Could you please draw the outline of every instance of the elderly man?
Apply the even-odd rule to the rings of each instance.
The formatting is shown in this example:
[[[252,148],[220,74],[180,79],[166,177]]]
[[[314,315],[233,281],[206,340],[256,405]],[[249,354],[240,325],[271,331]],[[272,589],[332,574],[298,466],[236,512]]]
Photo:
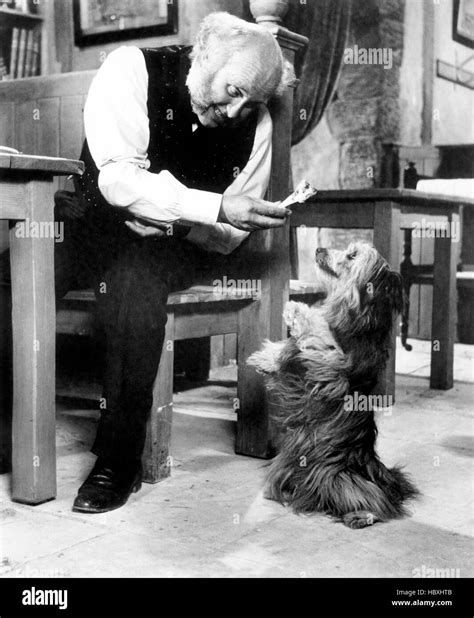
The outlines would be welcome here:
[[[140,461],[145,439],[146,421],[152,402],[152,390],[163,344],[168,291],[191,284],[219,254],[231,254],[252,230],[283,226],[290,211],[263,200],[270,174],[272,123],[265,103],[282,92],[294,77],[272,35],[266,30],[225,13],[212,13],[202,22],[194,48],[176,46],[153,49],[122,47],[109,54],[91,85],[84,112],[86,139],[81,157],[87,168],[77,187],[82,206],[72,199],[65,244],[58,247],[56,282],[59,297],[71,288],[71,274],[79,268],[95,291],[105,342],[104,396],[98,432],[92,450],[98,457],[74,502],[73,510],[88,513],[105,512],[122,506],[141,483]]]

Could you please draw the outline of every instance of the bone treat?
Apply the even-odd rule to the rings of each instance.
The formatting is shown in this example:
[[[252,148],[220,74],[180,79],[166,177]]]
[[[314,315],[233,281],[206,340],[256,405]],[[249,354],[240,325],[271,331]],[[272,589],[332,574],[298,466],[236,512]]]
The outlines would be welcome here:
[[[297,203],[302,203],[306,201],[317,193],[317,191],[307,180],[302,180],[298,185],[292,194],[285,199],[280,205],[282,207],[286,207],[292,204]]]

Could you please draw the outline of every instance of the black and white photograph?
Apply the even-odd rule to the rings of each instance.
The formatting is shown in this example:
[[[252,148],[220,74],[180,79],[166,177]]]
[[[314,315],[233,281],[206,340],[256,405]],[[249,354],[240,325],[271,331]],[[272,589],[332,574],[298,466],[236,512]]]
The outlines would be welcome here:
[[[474,3],[470,0],[0,0],[0,618],[19,616],[301,617],[312,616],[473,616],[466,589],[474,574],[473,476],[474,344]]]

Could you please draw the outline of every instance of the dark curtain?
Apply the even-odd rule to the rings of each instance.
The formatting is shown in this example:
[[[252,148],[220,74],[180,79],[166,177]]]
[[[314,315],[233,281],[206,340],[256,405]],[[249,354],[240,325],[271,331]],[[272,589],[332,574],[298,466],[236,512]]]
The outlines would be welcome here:
[[[300,81],[295,94],[292,145],[297,144],[316,127],[333,96],[343,57],[350,21],[352,0],[307,0],[305,4],[298,0],[292,0],[289,12],[283,24],[291,30],[309,38],[309,44],[306,50],[298,53],[295,60],[295,72]]]

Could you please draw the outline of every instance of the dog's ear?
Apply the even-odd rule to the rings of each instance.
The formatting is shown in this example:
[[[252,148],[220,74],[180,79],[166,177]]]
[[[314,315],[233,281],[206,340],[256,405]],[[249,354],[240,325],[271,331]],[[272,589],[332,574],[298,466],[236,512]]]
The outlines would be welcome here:
[[[389,330],[396,316],[403,311],[405,299],[404,301],[403,281],[400,274],[391,270],[387,267],[379,270],[373,278],[365,284],[364,288],[361,292],[361,311],[365,328],[372,330]]]
[[[384,284],[384,291],[391,305],[392,312],[395,314],[399,314],[403,312],[406,300],[403,285],[403,280],[401,274],[395,271],[389,271]]]

